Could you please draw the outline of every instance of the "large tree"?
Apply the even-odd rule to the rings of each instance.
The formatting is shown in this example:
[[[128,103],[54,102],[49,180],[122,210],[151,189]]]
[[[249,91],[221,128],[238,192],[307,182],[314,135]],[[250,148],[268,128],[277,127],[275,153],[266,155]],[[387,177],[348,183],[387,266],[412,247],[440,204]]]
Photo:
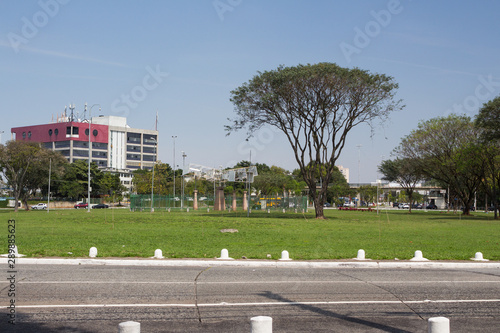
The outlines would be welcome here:
[[[18,204],[25,186],[26,181],[28,177],[28,172],[30,167],[34,162],[40,148],[39,144],[29,142],[29,143],[21,141],[9,141],[4,145],[0,145],[0,167],[8,183],[12,190],[15,201],[15,211],[18,212]]]
[[[422,176],[418,166],[418,161],[408,158],[397,158],[393,160],[384,160],[378,168],[383,175],[382,179],[393,182],[396,182],[405,190],[409,200],[409,212],[411,212],[413,201],[413,197],[417,183],[422,179]]]
[[[55,181],[57,185],[56,190],[60,196],[76,199],[86,198],[88,194],[88,162],[85,160],[77,160],[72,163],[67,165],[63,176],[59,179]],[[90,179],[91,195],[95,196],[101,193],[101,181],[104,175],[95,162],[91,162],[90,167]]]
[[[475,123],[483,131],[482,135],[485,139],[489,140],[493,140],[498,143],[500,140],[500,95],[494,99],[484,104],[482,108],[479,111],[478,115],[476,116]]]
[[[142,169],[135,170],[133,173],[133,179],[134,189],[137,194],[151,194],[152,186],[155,194],[164,195],[170,194],[174,193],[169,189],[173,187],[173,171],[169,164],[165,163],[156,163],[154,166],[155,175],[154,173],[154,185],[152,179],[153,174],[152,170]],[[177,175],[178,170],[176,170]]]
[[[456,195],[464,210],[464,214],[469,214],[474,197],[483,177],[485,161],[481,151],[482,147],[478,139],[480,133],[469,117],[452,114],[447,117],[438,117],[419,123],[418,128],[402,139],[400,145],[395,149],[395,153],[402,158],[408,158],[418,164],[418,168],[425,175],[435,180],[443,187],[449,187],[451,192]]]
[[[332,63],[319,63],[314,65],[300,65],[293,67],[280,66],[275,70],[260,72],[249,81],[231,92],[231,100],[235,106],[236,117],[226,128],[228,133],[246,128],[249,136],[257,130],[266,125],[275,127],[285,134],[291,146],[300,169],[315,204],[316,218],[324,218],[323,206],[336,161],[344,148],[348,134],[355,126],[365,123],[372,127],[374,119],[386,120],[391,111],[401,108],[400,102],[393,99],[398,86],[391,77],[381,74],[373,74],[365,70],[344,68]],[[316,192],[318,180],[315,174],[315,166],[327,166],[321,188]]]
[[[495,219],[498,218],[498,193],[500,186],[500,96],[483,105],[475,119],[475,125],[479,128],[481,140],[484,146],[481,152],[484,154],[486,162],[485,169],[485,177],[483,177],[483,188],[490,197],[494,206],[494,215]]]

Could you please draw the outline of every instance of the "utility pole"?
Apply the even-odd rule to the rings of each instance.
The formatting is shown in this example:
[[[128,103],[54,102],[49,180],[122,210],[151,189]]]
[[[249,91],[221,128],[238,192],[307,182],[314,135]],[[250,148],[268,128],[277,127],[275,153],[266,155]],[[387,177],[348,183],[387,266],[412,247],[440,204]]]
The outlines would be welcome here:
[[[185,163],[185,159],[187,156],[183,150],[182,153],[183,160],[182,177],[182,185],[181,202],[181,210],[183,209],[184,195],[184,173]]]
[[[172,135],[173,143],[173,167],[172,165],[173,171],[173,191],[174,209],[175,207],[175,177],[176,179],[175,170],[176,167],[175,162],[175,139],[178,137],[174,135],[173,137]]]

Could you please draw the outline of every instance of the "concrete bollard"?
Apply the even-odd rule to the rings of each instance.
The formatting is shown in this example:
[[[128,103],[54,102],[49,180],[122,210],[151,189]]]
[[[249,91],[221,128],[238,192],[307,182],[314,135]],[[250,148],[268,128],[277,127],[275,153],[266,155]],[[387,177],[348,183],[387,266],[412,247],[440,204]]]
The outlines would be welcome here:
[[[450,326],[449,319],[445,317],[434,317],[428,319],[428,333],[450,333]]]
[[[128,321],[127,322],[123,322],[118,325],[118,333],[140,333],[140,322]]]
[[[221,252],[221,257],[217,258],[218,259],[227,260],[231,260],[234,258],[230,258],[228,254],[228,250],[226,249],[222,249]]]
[[[287,210],[283,209],[283,213],[286,213],[286,211]]]
[[[289,257],[289,252],[285,250],[283,252],[282,250],[281,257],[279,260],[285,261],[292,260]]]
[[[251,317],[251,332],[254,333],[272,333],[272,318],[267,316],[259,316],[255,317]]]
[[[480,252],[476,252],[474,258],[471,258],[471,260],[478,261],[489,261],[488,259],[484,259],[483,256],[484,255]]]
[[[414,261],[427,261],[429,260],[423,257],[422,251],[418,250],[416,251],[415,252],[414,257],[411,259],[409,260]]]
[[[187,209],[187,212],[189,212],[189,206]]]
[[[91,247],[89,251],[89,257],[94,258],[97,256],[97,248],[95,247]]]
[[[162,254],[162,250],[160,249],[156,249],[154,253],[154,258],[160,259],[164,258]]]
[[[270,213],[270,209],[268,209],[267,211],[268,215]]]
[[[358,250],[357,257],[354,259],[359,260],[365,260],[365,251],[363,249],[359,249],[361,250]]]

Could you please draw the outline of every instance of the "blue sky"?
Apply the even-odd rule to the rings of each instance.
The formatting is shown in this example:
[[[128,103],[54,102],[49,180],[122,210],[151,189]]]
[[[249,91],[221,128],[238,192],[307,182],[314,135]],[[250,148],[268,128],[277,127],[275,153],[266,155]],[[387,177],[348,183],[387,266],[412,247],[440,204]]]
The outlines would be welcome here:
[[[0,0],[0,96],[2,143],[10,137],[10,127],[48,123],[69,104],[74,103],[77,111],[83,112],[84,103],[101,105],[101,114],[127,116],[129,126],[154,130],[156,111],[159,115],[158,129],[160,133],[159,154],[163,162],[173,164],[173,144],[172,135],[176,135],[176,164],[182,165],[181,150],[187,153],[186,163],[228,167],[241,160],[248,160],[252,150],[252,161],[280,166],[291,171],[297,167],[292,151],[282,134],[270,128],[263,129],[251,141],[245,141],[245,133],[236,133],[227,137],[223,127],[233,115],[233,106],[229,100],[231,90],[252,78],[258,71],[271,70],[282,64],[288,66],[321,62],[333,62],[344,67],[356,67],[393,76],[400,86],[397,96],[407,106],[401,111],[393,114],[390,121],[376,127],[372,136],[368,126],[360,126],[351,132],[338,163],[350,169],[351,182],[371,182],[377,178],[377,166],[420,121],[459,111],[473,117],[481,105],[500,94],[500,26],[498,1],[351,1],[243,0],[143,1],[51,0],[29,1]],[[95,106],[91,113],[100,113]]]

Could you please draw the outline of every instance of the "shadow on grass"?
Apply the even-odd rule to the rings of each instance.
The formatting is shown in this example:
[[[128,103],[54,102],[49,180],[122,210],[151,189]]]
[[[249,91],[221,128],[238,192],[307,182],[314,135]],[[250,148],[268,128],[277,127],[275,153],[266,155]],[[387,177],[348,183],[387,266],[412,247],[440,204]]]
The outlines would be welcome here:
[[[268,213],[264,211],[253,211],[248,218],[253,219],[264,219],[268,218],[275,219],[288,219],[301,220],[316,221],[314,213],[300,213],[288,212],[284,213],[280,212],[274,212]],[[239,218],[247,218],[247,214],[243,212],[218,212],[203,213],[199,216],[210,217],[216,217]],[[335,220],[339,217],[331,216],[325,216],[325,220]]]
[[[396,332],[409,333],[411,332],[402,329],[370,321],[362,319],[340,314],[314,306],[308,304],[294,303],[290,300],[285,298],[280,295],[268,291],[260,294],[260,295],[273,300],[280,301],[278,302],[292,303],[292,305],[301,309],[307,311],[313,312],[323,316],[340,319],[349,322],[356,324],[365,326],[368,328],[376,329],[387,332]]]

